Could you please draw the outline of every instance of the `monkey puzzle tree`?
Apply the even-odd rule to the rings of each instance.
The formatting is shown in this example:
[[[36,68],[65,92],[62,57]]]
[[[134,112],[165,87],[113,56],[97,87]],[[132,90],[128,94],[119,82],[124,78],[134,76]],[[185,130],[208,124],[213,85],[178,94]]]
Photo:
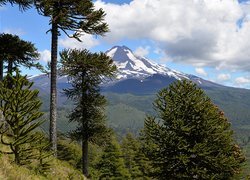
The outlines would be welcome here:
[[[97,137],[98,138],[108,132],[105,122],[104,106],[106,102],[105,97],[100,94],[100,84],[104,79],[104,77],[108,78],[113,76],[115,71],[116,71],[116,67],[111,59],[103,53],[93,53],[93,54],[86,50],[65,50],[61,52],[62,72],[68,75],[72,88],[66,89],[64,91],[68,98],[72,99],[75,103],[75,108],[69,116],[70,120],[78,123],[77,129],[71,132],[72,135],[81,141],[82,145],[82,170],[84,175],[88,177],[88,142],[95,142]]]
[[[102,155],[98,163],[97,163],[95,168],[99,171],[100,174],[98,179],[106,179],[104,180],[111,179],[127,179],[134,179],[130,174],[127,168],[126,168],[122,153],[121,148],[115,137],[111,137],[111,139],[106,145],[103,150]]]
[[[8,64],[7,65],[7,73],[11,74],[21,65],[26,67],[29,68],[35,67],[42,70],[42,66],[37,62],[39,55],[37,51],[37,50],[32,43],[27,41],[21,40],[18,36],[9,34],[3,34],[5,33],[1,34],[0,35],[0,82],[3,78],[4,63]]]
[[[35,134],[34,130],[41,125],[42,121],[38,119],[44,114],[38,110],[42,104],[38,97],[39,90],[30,90],[33,83],[31,83],[27,80],[25,76],[21,76],[17,70],[16,75],[12,77],[9,73],[0,84],[0,110],[3,116],[3,123],[0,128],[1,144],[5,145],[10,147],[10,151],[1,153],[14,154],[16,164],[24,164],[28,162],[35,157],[34,151],[35,147],[33,145],[35,142],[40,141],[40,137]],[[12,88],[8,88],[9,79],[11,79],[12,84]],[[8,140],[6,137],[9,136]]]
[[[16,4],[19,5],[20,10],[25,10],[31,7],[34,1],[32,0],[0,0],[0,6],[3,5],[7,5],[5,4],[10,3],[12,5]]]
[[[153,176],[160,180],[166,177],[169,179],[227,179],[240,172],[241,164],[245,159],[239,147],[235,142],[233,138],[233,132],[230,127],[230,124],[223,114],[211,101],[201,89],[191,82],[185,80],[174,83],[167,88],[160,91],[154,104],[155,108],[158,112],[158,116],[154,117],[150,116],[145,119],[144,140],[150,145],[145,151],[148,158],[152,161],[155,172]]]
[[[67,36],[75,38],[79,40],[79,37],[84,33],[92,34],[97,35],[102,35],[108,31],[108,27],[106,23],[103,23],[103,19],[105,15],[103,9],[96,10],[92,1],[88,0],[35,0],[35,4],[38,11],[41,15],[45,16],[50,17],[50,22],[51,28],[50,30],[52,35],[51,40],[51,77],[50,110],[50,140],[52,143],[52,148],[54,152],[54,155],[56,155],[56,143],[57,139],[56,130],[57,108],[57,92],[56,88],[57,68],[57,63],[58,37],[60,34],[60,30],[64,32]],[[70,30],[74,32],[72,36],[69,35]]]

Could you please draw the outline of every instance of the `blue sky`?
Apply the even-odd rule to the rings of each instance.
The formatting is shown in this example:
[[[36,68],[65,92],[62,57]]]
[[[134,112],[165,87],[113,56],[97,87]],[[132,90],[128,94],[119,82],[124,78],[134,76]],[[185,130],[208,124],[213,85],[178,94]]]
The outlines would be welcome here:
[[[145,56],[153,61],[163,64],[170,68],[186,73],[193,74],[218,83],[230,86],[250,88],[250,5],[249,1],[243,0],[238,1],[234,0],[126,0],[97,0],[94,5],[98,8],[103,8],[107,14],[106,19],[110,28],[110,33],[107,33],[105,37],[94,37],[86,34],[82,38],[83,42],[80,43],[63,35],[59,37],[59,48],[86,48],[92,51],[105,51],[115,45],[125,45],[134,51],[139,55]],[[22,13],[17,7],[8,5],[0,7],[0,32],[16,34],[25,40],[33,42],[41,54],[41,58],[40,62],[45,65],[50,57],[50,33],[45,34],[49,27],[49,19],[39,15],[34,8]],[[32,75],[40,73],[34,70],[30,71],[24,69],[23,72]]]

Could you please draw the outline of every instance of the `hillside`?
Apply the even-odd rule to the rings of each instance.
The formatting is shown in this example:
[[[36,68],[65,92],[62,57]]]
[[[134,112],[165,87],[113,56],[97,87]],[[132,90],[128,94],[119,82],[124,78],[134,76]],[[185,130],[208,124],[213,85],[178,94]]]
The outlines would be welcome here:
[[[244,135],[246,137],[250,136],[249,130],[250,128],[250,113],[248,109],[250,109],[250,90],[237,88],[227,87],[198,77],[190,74],[187,74],[170,69],[162,65],[160,65],[146,58],[135,55],[128,47],[122,46],[115,46],[106,52],[114,61],[118,68],[117,78],[111,81],[107,81],[100,86],[103,93],[107,98],[109,102],[106,113],[108,117],[109,125],[118,131],[123,133],[127,131],[131,131],[137,134],[143,126],[143,121],[146,115],[154,113],[152,106],[156,93],[161,89],[166,87],[171,83],[177,80],[186,79],[191,80],[204,90],[213,101],[217,105],[224,111],[232,124],[233,128],[237,131],[240,136]],[[58,77],[58,101],[59,115],[58,128],[64,133],[75,126],[67,123],[67,115],[73,107],[72,103],[68,101],[62,93],[64,88],[70,87],[67,76]],[[43,107],[43,111],[48,112],[49,102],[49,77],[45,74],[34,76],[29,79],[35,82],[34,87],[40,90],[40,96],[44,103]]]

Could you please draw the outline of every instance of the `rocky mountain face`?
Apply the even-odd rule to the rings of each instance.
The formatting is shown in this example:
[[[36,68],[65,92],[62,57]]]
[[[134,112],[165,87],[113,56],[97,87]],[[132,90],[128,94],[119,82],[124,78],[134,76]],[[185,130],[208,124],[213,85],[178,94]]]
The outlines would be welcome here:
[[[156,92],[160,89],[165,87],[177,80],[187,79],[192,81],[204,89],[208,88],[219,87],[223,86],[203,79],[193,75],[187,74],[173,70],[164,66],[153,62],[146,58],[135,55],[128,47],[124,46],[115,46],[105,53],[111,57],[114,61],[118,68],[117,78],[112,85],[107,84],[103,90],[112,92],[121,93],[146,94],[151,94]]]
[[[168,75],[166,76],[172,77],[179,80],[183,78],[188,78],[188,75],[185,74],[165,67],[165,66],[152,62],[144,57],[136,56],[128,47],[124,46],[114,46],[114,47],[107,51],[106,54],[112,58],[117,66],[119,70],[118,74],[117,79],[124,79],[135,78],[142,79],[152,75],[155,74]]]

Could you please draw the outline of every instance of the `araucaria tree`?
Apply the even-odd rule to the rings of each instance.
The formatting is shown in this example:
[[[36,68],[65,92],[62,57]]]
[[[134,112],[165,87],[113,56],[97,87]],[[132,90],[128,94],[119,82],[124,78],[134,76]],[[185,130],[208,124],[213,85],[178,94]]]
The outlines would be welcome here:
[[[31,7],[32,3],[33,5],[33,0],[0,0],[0,6],[9,3],[12,5],[16,4],[20,6],[18,7],[22,10],[25,10]]]
[[[116,137],[112,137],[105,147],[100,160],[97,164],[95,168],[99,171],[100,174],[98,179],[105,179],[103,180],[115,179],[126,180],[133,179],[135,178],[131,177],[129,172],[125,165],[124,158],[123,160],[121,149],[119,144],[115,138]]]
[[[56,155],[57,141],[56,129],[57,109],[57,92],[56,87],[57,69],[58,37],[60,34],[60,30],[70,37],[69,32],[73,30],[73,34],[71,37],[78,39],[84,33],[98,35],[102,35],[108,31],[108,27],[106,23],[102,22],[105,15],[103,9],[96,10],[92,1],[90,0],[35,0],[35,4],[39,13],[44,16],[50,17],[51,32],[52,36],[51,41],[51,74],[50,113],[50,140],[52,143],[52,148],[54,152],[54,155]]]
[[[84,175],[88,177],[88,142],[95,142],[96,138],[104,135],[107,131],[105,124],[104,106],[106,102],[105,97],[100,94],[100,83],[106,78],[113,77],[116,70],[116,67],[111,59],[103,53],[91,53],[86,50],[65,50],[61,52],[62,72],[68,75],[72,88],[66,89],[64,91],[68,98],[72,99],[75,103],[75,107],[73,111],[69,116],[70,120],[78,123],[77,129],[71,132],[71,134],[78,139],[81,140],[82,146],[82,170]]]
[[[30,159],[35,158],[34,149],[35,148],[33,145],[36,141],[40,141],[40,138],[34,134],[34,130],[41,125],[42,121],[38,119],[44,114],[38,110],[42,104],[38,97],[39,90],[30,90],[33,83],[30,83],[26,78],[26,76],[21,76],[16,70],[16,75],[14,76],[7,75],[1,83],[0,81],[0,110],[4,118],[1,125],[0,129],[1,143],[4,145],[9,146],[10,151],[1,153],[14,154],[16,164],[23,164],[28,163]],[[10,78],[12,83],[12,87],[10,89],[8,85]]]
[[[241,164],[245,159],[239,147],[235,142],[233,138],[233,132],[230,128],[230,124],[218,107],[213,104],[203,91],[190,81],[185,80],[174,83],[167,88],[160,91],[154,104],[155,108],[158,112],[158,116],[154,117],[150,116],[146,118],[145,123],[144,136],[144,140],[152,145],[145,150],[147,157],[151,160],[156,171],[153,176],[159,179],[190,179],[227,179],[240,172]]]
[[[26,67],[29,68],[36,67],[34,68],[42,69],[42,66],[37,62],[39,55],[34,45],[30,42],[22,40],[17,36],[16,35],[6,34],[2,33],[4,34],[0,34],[0,81],[2,81],[3,77],[4,63],[8,64],[7,65],[7,73],[11,74],[21,65]]]

